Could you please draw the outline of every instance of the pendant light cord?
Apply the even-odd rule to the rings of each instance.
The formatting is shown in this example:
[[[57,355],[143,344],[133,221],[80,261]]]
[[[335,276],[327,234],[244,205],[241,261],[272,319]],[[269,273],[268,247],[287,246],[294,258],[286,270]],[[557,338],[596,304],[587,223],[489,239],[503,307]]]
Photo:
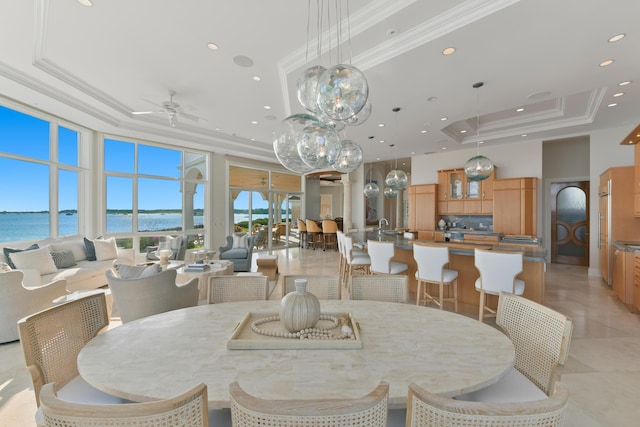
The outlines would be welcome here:
[[[477,103],[477,122],[476,126],[477,136],[477,154],[479,157],[480,153],[479,151],[480,139],[480,89],[483,85],[485,83],[481,82],[478,82],[473,84],[473,88],[477,89],[476,93]]]

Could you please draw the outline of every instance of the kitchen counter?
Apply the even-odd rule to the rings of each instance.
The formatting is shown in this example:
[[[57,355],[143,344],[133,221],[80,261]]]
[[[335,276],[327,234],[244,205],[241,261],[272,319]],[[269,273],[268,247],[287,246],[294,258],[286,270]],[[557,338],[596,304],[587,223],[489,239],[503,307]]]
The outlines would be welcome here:
[[[639,255],[640,255],[640,242],[620,241],[616,241],[611,245],[615,248],[625,252],[633,252]]]
[[[477,312],[479,303],[479,292],[475,290],[475,280],[480,276],[474,264],[474,248],[502,251],[523,251],[523,272],[516,277],[525,281],[524,297],[540,303],[544,303],[544,273],[548,257],[545,248],[537,245],[511,245],[456,242],[442,242],[424,241],[449,247],[450,253],[450,261],[449,268],[458,271],[458,298],[462,311],[472,313]],[[407,273],[411,291],[417,292],[417,283],[415,276],[417,266],[413,257],[413,244],[421,240],[404,239],[404,234],[392,231],[387,233],[367,232],[350,233],[355,242],[365,246],[367,239],[393,242],[396,249],[393,260],[407,264],[409,268]],[[493,307],[497,304],[497,298],[491,298]]]

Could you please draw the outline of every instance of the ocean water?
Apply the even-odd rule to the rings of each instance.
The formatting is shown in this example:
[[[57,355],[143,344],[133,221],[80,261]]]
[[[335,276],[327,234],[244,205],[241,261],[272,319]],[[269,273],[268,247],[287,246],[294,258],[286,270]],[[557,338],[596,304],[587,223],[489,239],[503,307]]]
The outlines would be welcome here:
[[[49,213],[6,213],[0,215],[0,242],[6,242],[43,239],[49,237]],[[151,231],[156,231],[174,229],[182,225],[182,215],[169,213],[165,214],[139,214],[138,225],[140,230]],[[132,219],[131,214],[107,214],[107,228],[110,233],[124,233],[132,231]],[[78,219],[76,214],[70,215],[60,215],[59,220],[59,236],[78,235],[77,227]],[[203,216],[194,216],[194,225],[203,225]]]

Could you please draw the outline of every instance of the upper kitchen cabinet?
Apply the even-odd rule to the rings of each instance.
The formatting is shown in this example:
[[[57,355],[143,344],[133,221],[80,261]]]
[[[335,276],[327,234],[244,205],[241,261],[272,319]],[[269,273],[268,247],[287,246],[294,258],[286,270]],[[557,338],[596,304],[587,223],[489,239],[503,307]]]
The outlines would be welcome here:
[[[532,178],[495,179],[493,182],[493,226],[494,232],[499,232],[505,234],[537,236],[537,178]]]
[[[436,213],[438,184],[425,184],[423,185],[413,185],[409,187],[409,229],[417,231],[421,235],[428,234],[432,236],[436,226]]]
[[[491,214],[493,210],[493,183],[495,176],[495,167],[492,174],[488,179],[481,181],[476,181],[468,180],[463,169],[442,170],[438,172],[438,214],[442,215],[449,214],[459,214],[474,215]]]

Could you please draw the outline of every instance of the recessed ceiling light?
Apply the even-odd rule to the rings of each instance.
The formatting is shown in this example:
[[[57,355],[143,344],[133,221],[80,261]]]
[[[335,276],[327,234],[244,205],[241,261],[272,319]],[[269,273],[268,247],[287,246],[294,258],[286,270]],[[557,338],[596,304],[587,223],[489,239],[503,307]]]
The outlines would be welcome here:
[[[79,3],[84,6],[88,6],[89,7],[93,5],[91,0],[78,0]]]
[[[378,127],[382,127],[386,126],[382,123],[378,124]]]
[[[448,118],[447,117],[443,117],[439,120],[444,121],[448,120]]]
[[[255,141],[255,138],[250,138],[251,141]]]
[[[421,130],[421,134],[423,134],[427,133],[427,130]]]
[[[257,76],[252,76],[252,79],[257,82],[260,81],[261,81],[261,77],[256,75]]]
[[[441,147],[442,150],[446,150],[448,148],[444,147]]]
[[[415,152],[411,152],[411,155],[415,155]]]
[[[613,97],[619,97],[624,95],[624,92],[620,92],[613,94]]]
[[[524,110],[524,108],[520,108],[516,109],[516,112],[523,112]]]
[[[522,134],[521,137],[526,137],[529,135],[525,134]]]
[[[379,161],[379,160],[382,158],[378,157],[375,159]]]
[[[611,59],[603,61],[599,65],[600,67],[604,67],[610,65],[615,61]]]
[[[267,110],[270,110],[271,108],[271,106],[267,105],[266,104],[263,108]]]
[[[218,50],[219,48],[219,47],[216,43],[210,42],[208,44],[207,42],[207,47],[211,50]]]
[[[256,121],[251,121],[251,124],[255,125],[259,123]]]
[[[617,103],[612,103],[607,105],[609,106],[607,107],[614,107],[618,105]]]
[[[482,144],[485,142],[483,141],[479,141],[478,144]]]
[[[465,130],[461,130],[460,133],[463,134],[468,132]]]
[[[626,34],[622,33],[611,37],[611,38],[608,39],[608,42],[616,42],[620,40],[626,36],[624,35]]]
[[[384,140],[380,140],[380,141],[378,142],[382,144],[386,142]]]
[[[625,81],[618,83],[618,86],[625,86],[631,84],[631,81]]]
[[[454,47],[447,47],[449,48],[445,48],[442,52],[443,55],[449,55],[453,54],[456,50],[456,48]]]

